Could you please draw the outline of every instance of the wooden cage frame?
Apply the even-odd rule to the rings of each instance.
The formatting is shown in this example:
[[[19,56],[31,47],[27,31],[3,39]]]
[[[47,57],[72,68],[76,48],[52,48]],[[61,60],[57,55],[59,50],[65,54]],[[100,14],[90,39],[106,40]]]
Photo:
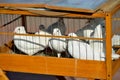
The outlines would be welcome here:
[[[111,54],[112,52],[111,47],[112,47],[111,43],[112,29],[111,31],[112,24],[111,26],[111,21],[113,14],[117,12],[120,8],[120,6],[118,3],[117,5],[111,8],[111,6],[109,9],[109,5],[107,6],[108,8],[100,8],[104,10],[104,11],[101,10],[97,11],[93,11],[77,9],[76,11],[80,12],[91,13],[93,14],[89,15],[80,13],[79,14],[67,12],[63,11],[64,12],[45,11],[41,11],[41,13],[47,13],[44,15],[51,16],[70,17],[80,17],[93,18],[100,17],[105,18],[106,22],[106,36],[105,41],[106,39],[106,45],[110,45],[108,46],[106,46],[106,62],[100,61],[81,60],[75,59],[58,58],[52,57],[33,56],[29,56],[14,54],[5,54],[4,49],[2,53],[1,51],[0,58],[0,66],[1,70],[0,75],[0,80],[8,80],[3,73],[2,70],[9,71],[23,72],[40,74],[44,74],[57,75],[65,76],[82,77],[88,78],[91,80],[97,79],[112,80],[112,76],[113,76],[120,66],[120,59],[113,61],[111,59]],[[32,15],[34,16],[41,15],[36,11],[22,10],[17,9],[16,8],[27,7],[37,7],[41,8],[46,7],[46,6],[47,5],[41,4],[4,4],[0,3],[0,13],[5,14],[18,14],[23,15],[23,21],[25,17],[25,15]],[[52,6],[47,6],[48,7],[46,8],[55,9],[61,9],[61,8]],[[15,8],[16,10],[6,9],[2,8],[4,7],[8,6],[7,7]],[[74,9],[68,8],[62,8],[63,10],[72,10]],[[54,13],[56,13],[56,15],[51,15]],[[20,63],[23,62],[24,60],[24,63]],[[49,14],[49,15],[47,14],[48,12]],[[5,49],[7,48],[2,48]],[[24,22],[23,23],[24,25]]]

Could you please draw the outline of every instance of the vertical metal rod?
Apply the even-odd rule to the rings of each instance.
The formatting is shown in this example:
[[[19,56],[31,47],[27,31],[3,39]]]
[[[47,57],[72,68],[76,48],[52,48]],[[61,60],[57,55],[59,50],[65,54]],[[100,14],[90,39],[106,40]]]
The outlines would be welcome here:
[[[111,14],[110,13],[106,13],[106,71],[107,69],[106,73],[107,71],[106,79],[108,80],[112,80],[112,56],[111,58],[112,54],[112,39],[111,41],[112,35],[112,24],[111,26],[112,23],[111,18]]]

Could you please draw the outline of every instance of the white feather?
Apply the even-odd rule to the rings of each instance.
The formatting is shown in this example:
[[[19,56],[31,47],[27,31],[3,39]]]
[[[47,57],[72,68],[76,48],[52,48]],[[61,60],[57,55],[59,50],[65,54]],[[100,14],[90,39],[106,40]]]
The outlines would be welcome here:
[[[58,52],[58,57],[60,57],[60,55],[59,54],[64,51],[66,50],[67,43],[66,45],[66,39],[64,38],[51,38],[49,42],[49,47],[57,52]],[[53,31],[53,35],[56,36],[62,36],[61,31],[60,32],[59,28],[55,28]]]
[[[112,46],[116,45],[120,45],[120,35],[113,35],[112,40]]]
[[[101,55],[104,54],[103,51],[103,40],[90,40],[90,46],[92,47],[94,56],[96,59],[100,60]],[[101,25],[97,25],[94,31],[94,34],[90,37],[95,38],[102,38],[102,31],[101,27],[103,27]],[[97,55],[98,54],[100,55]]]
[[[105,41],[101,40],[90,40],[90,46],[91,46],[93,50],[94,56],[96,58],[95,61],[96,59],[99,60],[105,61],[106,57],[105,50],[104,52],[105,44],[104,46]],[[94,33],[92,36],[94,38],[103,38],[102,31],[102,26],[100,24],[96,26]],[[112,50],[112,59],[118,59],[120,56],[120,55],[116,54],[114,50],[111,48]],[[99,55],[98,56],[98,54],[99,54]]]
[[[93,52],[89,44],[86,43],[78,39],[69,39],[68,42],[68,51],[71,55],[72,56],[75,58],[80,59],[89,60],[93,60],[94,56],[93,58]],[[75,37],[78,36],[74,33],[69,33],[68,36],[72,36]]]
[[[104,40],[90,40],[90,45],[86,43],[81,40],[77,39],[70,39],[72,40],[68,40],[68,51],[74,58],[88,60],[92,60],[105,61],[106,59],[106,55],[104,51],[104,47],[105,48],[103,44],[104,44],[103,41]],[[95,38],[102,38],[102,32],[101,25],[97,25],[99,26],[96,26],[95,31],[92,37]],[[116,54],[114,50],[112,48],[112,61],[114,59],[118,59],[120,56],[120,55]],[[73,36],[75,37],[78,36],[74,33],[69,33],[68,37],[69,36]]]
[[[86,37],[90,38],[93,31],[94,30],[89,29],[91,30],[88,29],[83,31],[84,37]],[[89,41],[89,39],[86,39],[86,41]]]
[[[14,43],[17,48],[23,52],[29,55],[32,55],[36,53],[41,50],[45,50],[44,49],[48,44],[48,42],[45,43],[45,38],[42,38],[38,36],[26,36],[18,35],[14,35]],[[27,34],[24,27],[22,26],[18,26],[20,27],[15,28],[14,32],[18,34]],[[40,32],[36,32],[35,35],[38,34],[40,34]]]

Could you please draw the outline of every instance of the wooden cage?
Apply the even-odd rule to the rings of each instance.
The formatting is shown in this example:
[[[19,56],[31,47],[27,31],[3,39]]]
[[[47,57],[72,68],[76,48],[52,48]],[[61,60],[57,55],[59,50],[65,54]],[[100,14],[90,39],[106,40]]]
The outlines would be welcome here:
[[[18,54],[8,54],[10,53],[10,49],[8,49],[12,46],[11,39],[12,38],[7,39],[8,40],[6,41],[4,40],[2,36],[1,41],[3,40],[6,43],[1,42],[0,53],[0,80],[8,80],[7,78],[2,71],[9,71],[22,72],[40,74],[45,74],[56,75],[65,76],[80,77],[87,78],[91,80],[100,79],[108,80],[112,80],[112,77],[120,67],[120,59],[114,60],[113,61],[111,56],[112,52],[112,36],[117,32],[119,32],[119,28],[116,28],[115,31],[113,31],[114,27],[113,23],[120,20],[119,17],[120,17],[119,13],[120,7],[120,2],[119,0],[113,1],[115,0],[108,0],[105,4],[98,9],[96,10],[91,10],[81,9],[77,8],[77,9],[72,8],[60,7],[55,6],[51,6],[44,4],[14,4],[4,3],[0,3],[0,19],[1,23],[0,27],[0,36],[6,35],[7,38],[9,37],[7,36],[14,36],[15,34],[11,32],[9,32],[9,29],[5,27],[11,24],[13,26],[16,22],[16,20],[19,20],[18,23],[20,25],[25,26],[26,30],[27,28],[28,23],[31,18],[28,17],[35,17],[33,18],[41,17],[56,18],[62,17],[66,19],[68,18],[79,19],[88,19],[101,18],[105,19],[105,31],[106,37],[99,40],[105,40],[106,44],[105,48],[106,50],[106,60],[104,61],[89,60],[85,60],[70,58],[63,58],[40,56],[30,56]],[[46,10],[30,10],[26,8],[42,8],[49,9],[48,11]],[[9,20],[3,19],[6,18],[1,16],[8,15],[8,17],[11,15],[15,17],[11,17],[10,16]],[[118,49],[117,50],[116,53],[119,54],[119,46],[117,45],[118,46],[113,46]],[[65,36],[61,36],[61,38],[69,38],[71,37]],[[47,22],[47,19],[43,20]],[[30,36],[34,34],[31,34],[27,36]],[[1,29],[4,29],[3,32]],[[93,39],[91,38],[86,38],[89,39]],[[31,26],[31,24],[29,23],[30,25],[28,26]],[[41,35],[39,36],[43,36],[45,35]],[[51,37],[51,36],[47,36],[47,37]],[[45,25],[48,26],[48,24]],[[18,25],[14,25],[17,26],[19,26]],[[31,32],[33,30],[32,28]],[[56,37],[54,36],[52,36],[52,37]]]

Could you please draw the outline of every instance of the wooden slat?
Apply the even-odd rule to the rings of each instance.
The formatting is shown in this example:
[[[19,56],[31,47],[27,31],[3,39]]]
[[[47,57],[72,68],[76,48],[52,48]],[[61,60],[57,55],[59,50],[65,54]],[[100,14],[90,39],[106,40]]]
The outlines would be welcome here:
[[[89,80],[94,80],[96,79],[88,78],[90,79],[86,79]]]
[[[12,10],[0,9],[0,13],[5,14],[13,14],[26,15],[40,16],[53,16],[57,17],[55,16],[60,17],[81,17],[88,18],[101,17],[105,17],[105,14],[100,12],[99,13],[95,13],[90,15],[84,14],[78,13],[80,14],[76,13],[62,12],[46,11],[42,10],[41,11],[39,10],[21,10],[23,11],[19,10]]]
[[[93,13],[96,11],[94,10],[87,9],[77,8],[68,7],[56,6],[46,5],[45,8],[56,10],[69,11],[80,12]]]
[[[85,77],[87,76],[89,76],[89,78],[94,78],[95,79],[97,78],[97,79],[102,79],[103,75],[104,75],[104,79],[106,77],[106,72],[105,72],[106,67],[104,62],[98,62],[98,61],[81,61],[81,60],[78,60],[78,63],[77,63],[77,71],[78,71],[77,75],[81,75]],[[104,69],[104,71],[100,69]],[[90,74],[91,74],[91,75]],[[90,75],[90,76],[89,75]]]
[[[0,80],[9,80],[7,76],[6,76],[2,70],[1,68],[0,71]]]
[[[99,80],[97,79],[86,79],[89,80]],[[106,80],[104,79],[98,79],[101,80]]]
[[[111,58],[112,50],[112,40],[111,42],[112,36],[112,32],[111,19],[111,14],[110,13],[106,13],[106,68],[107,76],[106,74],[107,80],[112,80],[112,56]]]
[[[25,72],[31,73],[44,74],[56,75],[69,76],[79,77],[94,78],[101,78],[105,79],[106,77],[105,62],[95,61],[76,60],[76,59],[59,58],[48,57],[32,56],[19,55],[7,54],[0,54],[0,67],[4,70],[10,71]]]
[[[87,39],[91,40],[89,39],[96,40],[105,40],[105,38],[95,38],[83,37],[84,36],[77,37],[65,36],[59,36],[47,35],[39,35],[35,34],[37,35],[33,34],[18,34],[11,32],[0,32],[1,35],[8,35],[12,36],[15,35],[28,36],[35,36],[46,37],[59,38],[71,38],[84,39],[82,40]]]
[[[114,77],[114,75],[120,67],[120,59],[113,61],[112,64],[112,74]]]
[[[5,3],[0,3],[0,6],[3,7],[3,6],[8,7],[31,7],[44,8],[55,10],[69,11],[79,12],[83,12],[92,13],[95,11],[93,10],[85,9],[77,8],[67,7],[53,6],[46,4],[30,4],[32,3],[27,4],[23,4],[17,3],[18,4],[11,3],[13,4]]]
[[[116,18],[111,19],[115,21],[120,21],[120,17]]]
[[[120,4],[120,0],[109,0],[103,5],[102,6],[100,9],[105,12],[112,12],[116,6]]]
[[[37,15],[26,11],[22,11],[16,10],[15,11],[11,10],[0,9],[0,13],[3,14],[13,14],[26,15],[35,15],[33,16]]]
[[[120,8],[120,4],[118,4],[111,12],[112,17]]]
[[[26,4],[14,3],[0,3],[0,7],[30,7],[28,8],[33,7],[40,8],[44,8],[45,4]]]
[[[0,53],[11,53],[13,52],[9,49],[11,48],[13,44],[12,41],[7,42],[9,43],[2,45],[4,46],[0,46]]]

